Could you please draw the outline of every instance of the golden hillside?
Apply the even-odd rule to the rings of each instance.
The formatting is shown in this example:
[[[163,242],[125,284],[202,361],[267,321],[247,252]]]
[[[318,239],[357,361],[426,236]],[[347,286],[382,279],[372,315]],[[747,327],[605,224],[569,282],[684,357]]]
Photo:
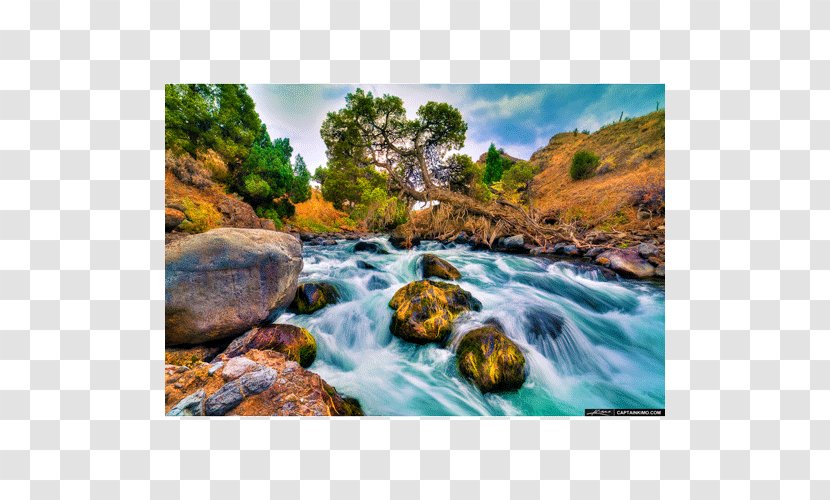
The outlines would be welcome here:
[[[532,204],[534,211],[550,223],[573,223],[586,228],[594,227],[603,230],[653,229],[663,224],[663,195],[665,187],[665,112],[661,110],[642,116],[609,125],[591,134],[567,132],[555,135],[546,146],[534,153],[529,160],[541,168],[532,182]],[[569,171],[574,154],[582,149],[599,156],[599,166],[594,177],[576,181],[571,179]]]

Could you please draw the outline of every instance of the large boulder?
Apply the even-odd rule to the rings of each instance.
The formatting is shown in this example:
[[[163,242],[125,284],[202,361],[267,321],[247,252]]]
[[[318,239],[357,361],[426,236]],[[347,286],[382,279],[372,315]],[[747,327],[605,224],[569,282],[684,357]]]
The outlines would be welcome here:
[[[289,304],[293,298],[299,274],[302,268],[301,242],[288,234],[262,229],[221,228],[175,240],[166,246],[165,263],[166,345],[199,344],[218,339],[238,336],[268,319],[279,309]]]
[[[389,303],[390,308],[395,309],[390,327],[391,332],[403,340],[419,344],[435,342],[443,343],[450,334],[453,320],[464,311],[481,310],[481,303],[468,292],[454,284],[427,280],[422,280],[410,283],[396,292]]]
[[[305,368],[311,365],[316,357],[317,345],[315,340],[308,330],[294,325],[284,324],[274,324],[265,326],[256,327],[245,334],[233,340],[222,354],[230,358],[240,356],[251,350],[271,350],[282,353],[289,359],[298,363]]]
[[[447,261],[433,254],[424,254],[422,258],[421,263],[423,278],[436,277],[449,280],[455,280],[461,278],[461,273],[451,264]]]
[[[191,367],[167,365],[165,369],[165,412],[171,416],[206,416],[229,415],[254,416],[356,416],[364,415],[357,400],[345,398],[316,374],[304,369],[281,353],[270,350],[261,351],[255,349],[233,359],[221,354],[212,364],[200,363]]]
[[[409,249],[417,245],[421,242],[421,238],[401,230],[400,227],[393,230],[388,236],[388,240],[393,247],[400,249]]]
[[[379,243],[370,241],[358,241],[353,248],[353,252],[366,252],[378,254],[386,254],[390,253]]]
[[[299,285],[292,305],[292,309],[301,314],[310,314],[330,304],[336,303],[340,298],[339,292],[333,285],[321,282],[310,282]]]
[[[525,380],[525,358],[518,346],[496,327],[488,325],[471,331],[464,335],[458,345],[456,353],[459,372],[472,382],[483,392],[505,391],[519,389]]]
[[[624,276],[636,278],[645,278],[654,276],[655,272],[655,267],[647,261],[641,258],[636,248],[632,249],[615,249],[606,251],[595,258],[598,264],[604,265]]]

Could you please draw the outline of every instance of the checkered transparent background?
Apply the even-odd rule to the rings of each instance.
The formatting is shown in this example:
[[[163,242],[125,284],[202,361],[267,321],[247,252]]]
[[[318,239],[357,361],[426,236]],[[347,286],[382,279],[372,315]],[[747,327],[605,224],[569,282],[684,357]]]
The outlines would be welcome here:
[[[0,5],[0,181],[0,496],[7,498],[179,499],[299,498],[575,498],[830,498],[830,145],[830,4],[826,1],[626,1],[382,0],[182,1],[34,0]],[[163,83],[204,82],[664,82],[667,86],[667,418],[663,419],[266,419],[172,419],[163,417]]]

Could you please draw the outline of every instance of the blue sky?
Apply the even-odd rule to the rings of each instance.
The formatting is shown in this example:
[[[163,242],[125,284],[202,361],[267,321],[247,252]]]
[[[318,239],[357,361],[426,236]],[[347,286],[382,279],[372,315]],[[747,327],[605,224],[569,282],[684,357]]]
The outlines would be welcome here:
[[[513,156],[526,159],[557,133],[577,128],[595,131],[603,124],[617,120],[622,112],[627,116],[641,116],[665,105],[663,84],[566,84],[544,85],[488,84],[454,85],[250,85],[249,90],[260,116],[272,137],[288,137],[296,153],[302,154],[311,171],[326,161],[324,144],[319,134],[320,126],[327,113],[344,107],[346,94],[360,87],[377,95],[392,94],[401,97],[411,118],[420,106],[429,101],[447,102],[459,109],[468,125],[467,139],[461,152],[468,154],[475,160],[493,143]]]

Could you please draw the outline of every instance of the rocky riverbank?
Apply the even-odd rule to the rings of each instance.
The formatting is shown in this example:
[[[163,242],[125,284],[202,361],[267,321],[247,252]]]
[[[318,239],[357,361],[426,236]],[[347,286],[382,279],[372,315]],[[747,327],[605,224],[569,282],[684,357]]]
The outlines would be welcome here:
[[[166,412],[170,415],[358,415],[363,413],[357,400],[345,398],[317,375],[305,369],[315,360],[317,346],[313,336],[305,329],[290,325],[271,324],[276,315],[294,301],[298,286],[297,280],[302,267],[302,245],[300,239],[289,234],[263,229],[220,228],[203,233],[173,238],[166,246],[165,391]]]

